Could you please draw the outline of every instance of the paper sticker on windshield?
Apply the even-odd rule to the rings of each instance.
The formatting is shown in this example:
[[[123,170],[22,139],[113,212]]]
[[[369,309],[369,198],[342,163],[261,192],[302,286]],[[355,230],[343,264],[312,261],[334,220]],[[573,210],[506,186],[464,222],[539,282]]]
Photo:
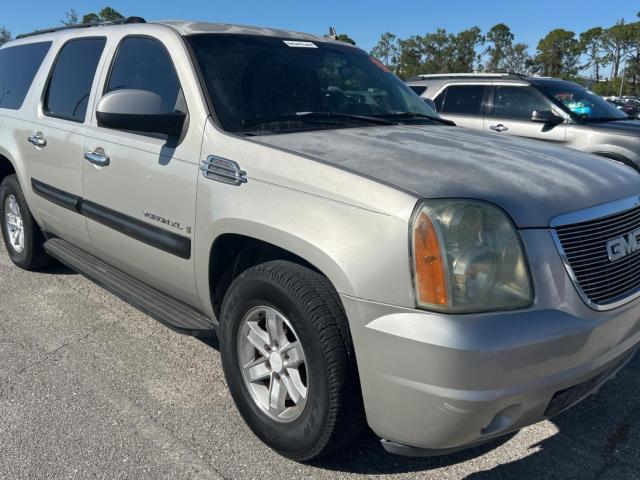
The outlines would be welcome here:
[[[318,48],[317,45],[311,42],[303,41],[290,41],[284,40],[284,43],[290,47],[295,48]]]

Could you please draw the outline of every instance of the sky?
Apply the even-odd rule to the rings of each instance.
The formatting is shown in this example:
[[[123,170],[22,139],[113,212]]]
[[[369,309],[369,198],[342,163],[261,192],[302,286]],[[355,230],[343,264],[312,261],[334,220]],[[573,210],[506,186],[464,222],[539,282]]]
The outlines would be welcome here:
[[[552,29],[563,28],[579,33],[594,26],[609,26],[622,17],[632,22],[640,10],[640,0],[503,0],[499,1],[463,0],[411,0],[395,1],[369,0],[365,1],[329,0],[306,2],[299,0],[181,0],[174,1],[158,0],[84,0],[0,0],[0,25],[9,29],[14,35],[35,30],[59,25],[68,10],[73,8],[81,15],[110,5],[124,15],[141,16],[148,20],[183,19],[256,25],[283,28],[318,34],[327,33],[331,25],[340,33],[347,33],[363,48],[368,51],[374,46],[382,33],[390,31],[402,38],[415,34],[424,34],[442,27],[453,33],[477,25],[484,32],[497,23],[503,22],[510,26],[518,42],[524,42],[535,48],[539,39]]]

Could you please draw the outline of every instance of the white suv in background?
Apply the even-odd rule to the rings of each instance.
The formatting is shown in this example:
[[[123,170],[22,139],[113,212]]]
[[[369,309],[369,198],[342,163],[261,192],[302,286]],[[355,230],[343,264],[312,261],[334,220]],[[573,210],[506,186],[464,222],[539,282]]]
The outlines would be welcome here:
[[[541,140],[613,159],[626,164],[640,171],[640,121],[633,120],[599,96],[575,83],[555,78],[528,77],[514,74],[447,74],[421,75],[406,82],[417,94],[433,103],[439,114],[463,127],[477,129],[500,135],[511,135]]]

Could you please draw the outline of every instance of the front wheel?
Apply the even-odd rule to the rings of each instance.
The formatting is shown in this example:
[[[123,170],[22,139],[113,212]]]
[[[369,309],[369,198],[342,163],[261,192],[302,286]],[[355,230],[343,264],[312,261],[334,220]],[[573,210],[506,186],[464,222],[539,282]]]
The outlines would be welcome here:
[[[45,266],[52,261],[46,253],[43,246],[45,239],[39,227],[33,217],[28,207],[22,190],[16,175],[8,175],[0,185],[0,213],[2,217],[1,226],[3,239],[9,255],[15,265],[26,270],[35,270]]]
[[[365,421],[356,370],[349,344],[347,323],[336,293],[326,278],[311,270],[290,262],[274,261],[247,270],[234,281],[225,297],[221,318],[221,349],[224,371],[232,395],[241,414],[254,433],[269,446],[284,456],[301,461],[310,460],[346,444],[356,435]]]

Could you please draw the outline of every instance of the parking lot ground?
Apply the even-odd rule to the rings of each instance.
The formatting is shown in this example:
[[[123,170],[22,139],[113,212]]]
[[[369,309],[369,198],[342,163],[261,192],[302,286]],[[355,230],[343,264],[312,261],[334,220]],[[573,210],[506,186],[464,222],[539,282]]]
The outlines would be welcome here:
[[[63,266],[56,266],[43,273],[26,273],[14,267],[0,246],[0,479],[46,478],[235,479],[361,478],[508,479],[640,479],[640,356],[594,397],[552,420],[539,423],[497,443],[447,457],[433,459],[413,459],[387,455],[372,434],[365,434],[354,447],[311,465],[296,464],[273,453],[252,435],[238,414],[227,390],[216,345],[174,333]]]

